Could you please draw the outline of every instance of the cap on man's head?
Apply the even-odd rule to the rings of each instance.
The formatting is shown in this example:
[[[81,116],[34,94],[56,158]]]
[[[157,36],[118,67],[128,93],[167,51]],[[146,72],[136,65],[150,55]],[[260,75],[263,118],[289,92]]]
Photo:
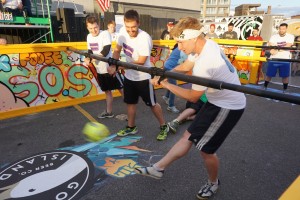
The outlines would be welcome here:
[[[174,26],[174,22],[169,22],[168,21],[167,26]]]
[[[280,26],[281,28],[283,26],[288,27],[288,24],[286,23],[281,23]]]
[[[211,24],[210,27],[214,27],[215,29],[215,24]]]

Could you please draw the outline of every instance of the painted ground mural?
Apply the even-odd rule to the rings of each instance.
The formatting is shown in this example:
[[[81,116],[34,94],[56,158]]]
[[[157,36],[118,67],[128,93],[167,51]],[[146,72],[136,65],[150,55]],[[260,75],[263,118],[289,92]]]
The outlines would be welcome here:
[[[26,200],[35,199],[77,199],[82,196],[86,195],[89,190],[96,187],[100,187],[109,182],[119,178],[124,178],[134,174],[134,168],[140,166],[139,160],[150,160],[154,156],[149,156],[150,151],[137,147],[135,143],[141,139],[141,136],[118,137],[114,134],[96,143],[89,143],[77,146],[63,148],[55,150],[36,154],[9,164],[2,164],[2,168],[0,171],[0,199],[22,199]]]

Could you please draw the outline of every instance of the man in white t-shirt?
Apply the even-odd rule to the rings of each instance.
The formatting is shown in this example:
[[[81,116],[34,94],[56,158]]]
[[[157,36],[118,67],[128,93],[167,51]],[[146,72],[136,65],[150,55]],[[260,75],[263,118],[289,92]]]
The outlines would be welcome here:
[[[218,177],[219,160],[216,154],[216,152],[223,142],[242,116],[246,103],[245,94],[225,89],[219,90],[200,85],[192,84],[192,89],[187,89],[171,84],[164,80],[161,85],[175,94],[192,102],[196,102],[205,92],[208,102],[204,104],[196,116],[190,127],[186,130],[181,138],[161,160],[149,167],[139,167],[135,169],[136,173],[152,177],[157,179],[162,178],[165,169],[176,160],[186,155],[194,144],[199,151],[208,173],[208,181],[200,190],[196,196],[200,199],[207,199],[213,195],[217,190],[220,183]],[[192,71],[193,75],[208,79],[240,85],[240,82],[235,68],[230,62],[220,48],[218,44],[211,40],[206,40],[202,34],[202,26],[197,18],[187,17],[181,19],[172,30],[171,33],[178,44],[178,49],[189,55],[187,60],[172,70],[185,73]],[[157,85],[157,79],[153,79],[152,82]]]
[[[138,130],[135,123],[136,109],[139,97],[142,98],[146,105],[150,107],[154,115],[160,123],[160,131],[157,137],[157,140],[162,140],[166,139],[169,129],[165,122],[162,111],[161,106],[157,103],[153,85],[149,82],[151,78],[150,74],[130,69],[125,69],[124,86],[124,101],[127,105],[128,123],[126,127],[117,133],[118,136],[125,136],[129,134],[136,134]],[[124,15],[124,22],[125,26],[121,28],[116,47],[113,54],[113,59],[119,59],[122,48],[126,58],[126,62],[141,65],[145,67],[152,67],[150,61],[150,57],[152,46],[152,40],[149,34],[139,28],[139,14],[134,10],[128,10]],[[116,71],[116,66],[111,66],[110,73],[112,74]]]
[[[116,29],[116,24],[114,20],[110,20],[109,22],[108,20],[107,26],[107,30],[110,34],[111,36],[112,42],[116,42],[117,40],[118,34],[117,36]]]
[[[106,110],[99,114],[97,118],[110,118],[114,117],[112,110],[113,99],[112,90],[118,89],[121,94],[123,93],[122,89],[123,85],[120,74],[116,74],[116,76],[112,76],[108,73],[107,69],[109,65],[105,62],[94,60],[93,59],[92,63],[90,58],[85,58],[85,62],[88,66],[93,64],[96,69],[96,73],[98,74],[94,74],[102,91],[104,91],[106,95]],[[110,33],[107,31],[102,31],[100,34],[100,29],[98,21],[94,16],[86,17],[86,25],[89,32],[87,39],[87,46],[88,50],[94,54],[102,56],[107,58],[112,57],[111,44],[112,43]],[[93,66],[90,67],[93,68]]]
[[[278,70],[279,72],[279,76],[282,77],[283,88],[283,92],[285,92],[288,86],[290,73],[290,68],[291,64],[290,62],[274,61],[268,61],[268,64],[266,76],[264,86],[266,90],[268,86],[268,85],[272,78],[276,76],[277,72]],[[270,46],[287,47],[291,47],[293,45],[294,41],[294,36],[288,33],[287,34],[287,29],[288,25],[286,23],[282,23],[281,25],[280,23],[278,34],[273,35],[270,39],[270,40],[268,44]],[[272,49],[270,50],[271,56],[270,58],[274,58],[289,59],[291,58],[291,54],[289,50],[283,50]]]
[[[22,16],[22,11],[23,7],[22,0],[3,0],[1,1],[5,12],[10,12],[14,15],[12,16]]]

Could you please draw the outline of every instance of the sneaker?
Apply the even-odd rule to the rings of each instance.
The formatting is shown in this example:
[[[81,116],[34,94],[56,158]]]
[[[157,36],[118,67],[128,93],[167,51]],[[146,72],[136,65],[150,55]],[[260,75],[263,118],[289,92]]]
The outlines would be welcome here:
[[[131,128],[127,126],[125,128],[120,130],[117,134],[117,135],[122,137],[130,134],[135,134],[139,131],[138,130],[136,126],[132,128]]]
[[[169,98],[165,96],[162,96],[163,99],[168,106],[169,103]]]
[[[197,195],[197,198],[202,200],[204,199],[208,199],[216,193],[218,188],[220,184],[220,183],[219,179],[217,184],[214,184],[209,181],[201,188]]]
[[[169,126],[168,125],[164,125],[160,127],[160,132],[157,137],[157,140],[161,141],[166,139],[167,137],[167,135],[169,131]]]
[[[175,106],[169,107],[168,105],[167,110],[173,113],[179,113],[180,112]]]
[[[105,111],[103,112],[97,116],[97,117],[101,119],[106,118],[110,118],[114,117],[114,114],[112,113],[108,113]]]
[[[290,93],[286,90],[288,89],[283,89],[282,92],[284,94],[288,94]]]
[[[150,167],[138,167],[134,169],[135,173],[141,175],[147,176],[157,179],[161,179],[164,173],[164,170],[159,171],[157,170],[152,166]]]
[[[173,133],[176,133],[178,126],[179,128],[179,123],[176,119],[172,121],[167,123],[168,127],[170,128]]]

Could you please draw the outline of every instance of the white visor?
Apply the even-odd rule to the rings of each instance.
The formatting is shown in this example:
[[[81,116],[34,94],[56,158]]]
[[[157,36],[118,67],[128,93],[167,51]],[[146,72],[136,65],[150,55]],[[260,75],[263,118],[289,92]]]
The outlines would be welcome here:
[[[195,38],[196,38],[202,34],[204,30],[204,28],[203,26],[200,30],[190,29],[186,29],[177,37],[174,38],[179,41],[192,39]]]

